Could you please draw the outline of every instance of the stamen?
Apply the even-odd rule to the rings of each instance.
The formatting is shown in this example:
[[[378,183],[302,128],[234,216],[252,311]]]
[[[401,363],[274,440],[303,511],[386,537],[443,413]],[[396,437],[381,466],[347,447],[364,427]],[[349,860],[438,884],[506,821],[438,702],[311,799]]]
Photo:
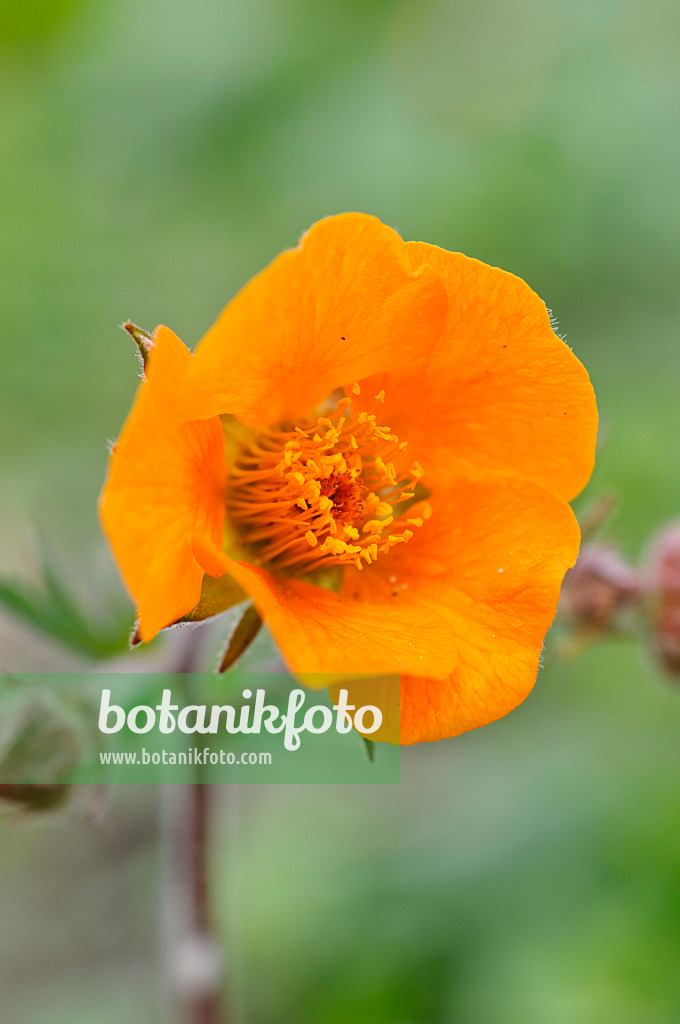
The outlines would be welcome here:
[[[379,423],[375,412],[353,410],[351,395],[361,394],[357,382],[350,387],[351,394],[340,398],[334,412],[328,412],[327,402],[318,418],[277,426],[255,434],[239,454],[231,468],[227,499],[228,518],[259,563],[303,575],[325,566],[351,564],[361,569],[397,544],[407,543],[431,512],[424,506],[418,518],[401,518],[403,503],[412,499],[424,470],[414,461],[409,469],[400,468],[407,442],[399,440],[389,427]],[[375,396],[376,403],[384,403],[385,391]]]

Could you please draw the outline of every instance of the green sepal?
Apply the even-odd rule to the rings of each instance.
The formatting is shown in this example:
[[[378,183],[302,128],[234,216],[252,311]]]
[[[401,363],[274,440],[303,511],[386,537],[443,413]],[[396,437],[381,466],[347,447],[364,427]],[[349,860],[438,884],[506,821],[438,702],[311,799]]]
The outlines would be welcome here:
[[[133,339],[137,345],[144,369],[146,369],[150,353],[154,347],[154,340],[151,334],[129,320],[124,322],[121,326]]]
[[[369,762],[374,763],[375,761],[375,742],[362,735],[361,737],[363,742],[366,754]]]
[[[259,633],[263,623],[261,618],[254,604],[250,603],[245,608],[232,633],[218,668],[220,674],[228,671],[250,646]]]
[[[204,621],[214,617],[231,608],[248,600],[248,596],[234,579],[228,574],[218,578],[212,577],[205,574],[203,581],[201,595],[199,602],[191,611],[165,628],[171,629],[177,626],[192,626],[199,625]],[[128,647],[132,649],[142,643],[139,632],[139,623],[136,622],[128,638]]]
[[[177,622],[181,623],[196,623],[215,616],[247,600],[248,596],[229,573],[217,578],[205,575],[203,582],[200,600],[194,609]]]

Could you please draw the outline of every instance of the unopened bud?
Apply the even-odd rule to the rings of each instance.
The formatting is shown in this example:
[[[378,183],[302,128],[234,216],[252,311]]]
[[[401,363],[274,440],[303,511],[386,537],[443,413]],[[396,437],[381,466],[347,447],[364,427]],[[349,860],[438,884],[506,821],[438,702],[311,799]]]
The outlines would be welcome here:
[[[82,758],[86,741],[75,716],[60,705],[53,695],[40,692],[26,693],[16,691],[4,695],[0,707],[0,798],[37,810],[55,806],[65,798],[68,788],[65,781],[73,774]]]
[[[646,561],[645,578],[649,589],[655,592],[659,592],[680,598],[680,522],[676,521],[666,526],[653,538]]]
[[[660,531],[652,542],[646,562],[644,577],[645,587],[649,595],[653,629],[653,643],[658,657],[664,668],[673,675],[680,675],[680,522],[675,521]]]
[[[566,578],[560,604],[560,613],[570,626],[588,632],[599,633],[616,631],[620,628],[623,615],[637,600],[641,591],[641,582],[638,572],[612,547],[592,543],[584,546],[575,565]]]

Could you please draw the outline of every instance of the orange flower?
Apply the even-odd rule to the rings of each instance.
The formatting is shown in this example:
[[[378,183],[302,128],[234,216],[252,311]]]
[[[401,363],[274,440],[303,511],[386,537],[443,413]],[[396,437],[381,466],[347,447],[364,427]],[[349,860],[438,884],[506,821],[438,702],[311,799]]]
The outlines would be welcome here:
[[[506,272],[426,244],[404,243],[394,231],[367,215],[345,214],[321,221],[248,284],[225,309],[193,355],[167,327],[157,327],[138,397],[113,453],[101,503],[101,519],[125,581],[138,606],[143,641],[198,607],[223,608],[251,596],[296,675],[358,673],[366,677],[363,704],[388,673],[401,676],[401,724],[385,722],[380,737],[408,743],[451,736],[500,718],[521,702],[533,686],[544,635],[554,615],[562,577],[578,553],[579,530],[567,502],[582,489],[592,470],[597,418],[594,396],[586,370],[553,331],[545,305],[524,282]]]

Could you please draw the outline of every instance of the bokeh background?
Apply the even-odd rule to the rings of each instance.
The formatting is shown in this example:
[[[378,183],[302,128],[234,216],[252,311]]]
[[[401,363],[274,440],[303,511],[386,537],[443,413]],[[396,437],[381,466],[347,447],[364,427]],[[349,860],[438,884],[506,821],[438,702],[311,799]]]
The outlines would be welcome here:
[[[375,213],[408,238],[424,239],[509,269],[528,280],[552,309],[567,340],[591,371],[604,421],[600,457],[589,495],[614,486],[623,502],[611,535],[636,559],[657,525],[680,514],[680,230],[680,7],[672,0],[74,0],[4,2],[0,22],[0,323],[0,573],[38,577],[40,536],[57,552],[63,574],[88,605],[119,620],[131,613],[99,533],[94,507],[105,469],[107,439],[116,436],[137,384],[138,363],[117,324],[128,317],[150,328],[163,321],[193,346],[239,286],[320,216],[351,209]],[[246,787],[223,793],[213,856],[218,921],[229,946],[236,1022],[290,1024],[676,1024],[680,1017],[680,683],[665,679],[642,649],[612,641],[542,673],[532,698],[505,720],[476,733],[403,752],[401,787]],[[0,983],[3,1021],[13,1024],[155,1024],[166,1019],[160,994],[158,915],[158,793],[129,786],[110,794],[104,811],[84,797],[72,809],[43,818],[15,812],[0,821]],[[2,668],[34,670],[75,667],[78,659],[7,617],[0,627]]]

